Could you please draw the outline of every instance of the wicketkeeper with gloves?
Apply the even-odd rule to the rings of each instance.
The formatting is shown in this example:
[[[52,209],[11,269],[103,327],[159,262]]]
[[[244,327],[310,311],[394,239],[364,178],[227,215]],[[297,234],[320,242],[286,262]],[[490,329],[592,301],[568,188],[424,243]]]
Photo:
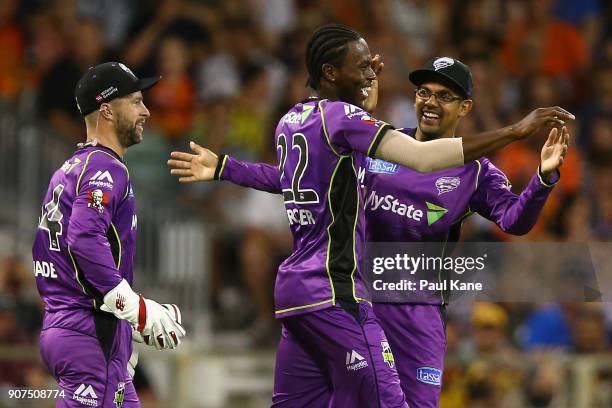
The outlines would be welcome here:
[[[132,287],[137,222],[134,193],[129,178],[128,170],[122,158],[127,148],[142,141],[144,124],[150,114],[143,102],[142,92],[156,84],[160,78],[138,79],[129,68],[119,62],[107,62],[92,68],[77,82],[75,95],[78,108],[86,122],[87,138],[53,175],[41,205],[41,212],[32,252],[34,272],[38,289],[45,304],[45,314],[40,339],[40,348],[44,363],[57,380],[63,396],[57,399],[57,407],[140,407],[128,368],[128,362],[135,363],[131,337],[159,350],[176,348],[186,333],[182,325],[179,307],[172,304],[161,304],[134,291]]]

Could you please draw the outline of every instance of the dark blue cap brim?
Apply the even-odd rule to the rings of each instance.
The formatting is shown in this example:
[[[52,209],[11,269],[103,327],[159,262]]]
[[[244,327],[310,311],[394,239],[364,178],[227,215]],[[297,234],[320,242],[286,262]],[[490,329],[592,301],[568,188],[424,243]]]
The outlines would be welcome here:
[[[153,77],[138,79],[133,88],[127,89],[123,92],[117,93],[115,97],[105,102],[108,102],[113,99],[126,96],[131,94],[135,92],[148,90],[156,84],[161,80],[161,76]]]
[[[163,77],[159,76],[157,77],[151,77],[140,79],[138,79],[134,86],[124,90],[115,94],[110,99],[103,101],[106,103],[111,101],[117,98],[123,97],[135,92],[148,90],[160,81]],[[96,111],[102,103],[96,103],[86,107],[82,107],[81,115],[86,116],[90,113]]]
[[[439,71],[423,69],[412,71],[409,75],[409,79],[414,85],[419,86],[427,82],[431,82],[440,83],[444,85],[457,90],[464,97],[470,99],[472,94],[453,78]]]
[[[152,77],[140,79],[138,81],[138,90],[143,91],[148,89],[152,87],[156,84],[161,80],[161,76],[157,76],[159,77]]]

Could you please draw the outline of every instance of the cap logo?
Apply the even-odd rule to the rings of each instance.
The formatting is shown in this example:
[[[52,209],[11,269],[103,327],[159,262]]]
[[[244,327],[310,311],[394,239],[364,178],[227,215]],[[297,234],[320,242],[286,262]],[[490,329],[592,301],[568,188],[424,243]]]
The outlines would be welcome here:
[[[122,63],[119,63],[119,66],[125,71],[129,74],[136,79],[136,77],[134,73],[126,66]]]
[[[446,68],[454,64],[454,59],[447,57],[443,57],[436,59],[433,63],[433,64],[435,71],[437,71],[441,69]]]
[[[100,102],[104,100],[108,99],[108,97],[117,92],[118,92],[118,88],[114,86],[112,86],[104,90],[98,95],[95,98],[97,102]]]

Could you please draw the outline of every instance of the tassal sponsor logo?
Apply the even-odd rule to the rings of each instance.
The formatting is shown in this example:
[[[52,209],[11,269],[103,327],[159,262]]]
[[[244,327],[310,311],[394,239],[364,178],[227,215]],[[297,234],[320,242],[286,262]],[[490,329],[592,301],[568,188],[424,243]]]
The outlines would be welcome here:
[[[430,367],[421,367],[417,369],[417,380],[424,383],[437,386],[440,386],[442,382],[442,371],[438,369]]]
[[[368,157],[367,160],[367,171],[369,172],[383,174],[397,174],[399,171],[399,165],[392,163],[387,162],[379,159],[372,159]]]

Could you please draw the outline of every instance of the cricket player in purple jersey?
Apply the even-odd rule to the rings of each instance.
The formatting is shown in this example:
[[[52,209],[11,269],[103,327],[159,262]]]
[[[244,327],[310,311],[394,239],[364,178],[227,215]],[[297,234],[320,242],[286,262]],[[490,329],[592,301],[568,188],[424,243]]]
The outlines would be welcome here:
[[[487,159],[483,157],[457,168],[424,174],[399,166],[367,158],[363,165],[364,183],[368,191],[366,200],[367,240],[371,242],[446,242],[458,240],[462,222],[474,212],[494,222],[504,232],[516,235],[526,234],[534,226],[550,192],[559,179],[558,169],[565,159],[569,137],[566,127],[559,130],[553,127],[541,152],[541,163],[527,187],[518,195],[511,192],[508,178]],[[422,301],[402,304],[392,303],[374,303],[373,307],[393,349],[402,387],[411,406],[430,408],[437,407],[439,402],[446,341],[443,313],[449,293],[442,293],[428,304]],[[423,69],[414,71],[408,76],[416,87],[415,108],[419,128],[405,131],[420,141],[454,137],[459,120],[470,112],[472,105],[472,80],[468,67],[456,59],[444,57],[430,60]]]
[[[445,242],[458,240],[462,221],[475,212],[496,223],[503,231],[517,235],[525,234],[532,228],[552,188],[559,180],[558,170],[566,155],[569,136],[564,126],[561,131],[552,129],[541,153],[541,165],[525,190],[520,195],[512,194],[507,177],[484,157],[456,168],[428,173],[422,173],[384,161],[365,157],[359,166],[358,174],[364,174],[362,182],[367,191],[365,199],[366,240],[370,242]],[[447,294],[441,293],[437,301],[429,303],[374,303],[373,307],[392,349],[403,391],[410,406],[423,407],[437,407],[440,395],[446,340],[442,314],[448,298]],[[412,72],[410,78],[417,87],[415,105],[419,121],[419,128],[404,131],[419,140],[430,140],[454,136],[459,120],[471,111],[472,80],[467,66],[455,59],[444,57],[430,61],[423,69]],[[215,178],[273,193],[282,193],[276,166],[241,162],[226,155],[224,166]],[[523,118],[523,126],[534,132],[547,121],[539,117],[540,109]],[[209,172],[215,167],[211,163]]]
[[[356,167],[364,156],[377,157],[423,171],[455,167],[527,135],[518,126],[459,139],[447,139],[422,143],[373,118],[363,109],[380,65],[378,56],[372,58],[365,40],[356,32],[346,27],[333,25],[324,27],[315,32],[307,45],[306,60],[313,97],[296,104],[279,122],[275,134],[279,164],[272,176],[283,195],[288,219],[294,238],[294,252],[279,268],[275,286],[276,316],[282,320],[283,330],[277,354],[273,407],[407,407],[389,344],[368,302],[363,301],[365,295],[358,269],[364,237],[364,194],[357,180]],[[174,151],[169,164],[181,182],[210,181],[225,173],[229,157],[220,157],[192,142],[191,147],[195,154]],[[560,121],[572,115],[559,108],[552,108],[547,113],[546,121]]]
[[[142,141],[144,124],[149,115],[140,92],[156,84],[160,78],[138,79],[126,65],[115,62],[107,62],[92,68],[78,81],[75,92],[76,102],[87,126],[87,138],[53,175],[42,203],[41,214],[32,252],[35,277],[39,292],[45,304],[45,314],[40,339],[41,356],[66,396],[56,402],[58,407],[140,407],[127,364],[134,366],[137,358],[132,349],[133,339],[161,349],[176,348],[185,332],[181,324],[180,311],[175,305],[162,305],[132,291],[137,222],[134,197],[127,168],[122,158],[127,148]]]

